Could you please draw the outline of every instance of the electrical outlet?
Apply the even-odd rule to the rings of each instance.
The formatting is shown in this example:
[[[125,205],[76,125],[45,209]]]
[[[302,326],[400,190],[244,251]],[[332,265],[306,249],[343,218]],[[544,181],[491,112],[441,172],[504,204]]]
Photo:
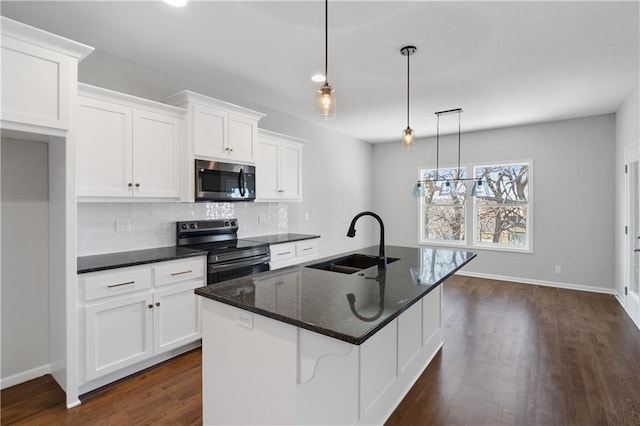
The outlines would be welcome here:
[[[555,265],[555,273],[559,273],[558,274],[562,272],[562,269],[560,265]]]
[[[253,329],[253,315],[249,313],[245,312],[240,312],[242,313],[237,313],[236,320],[237,325],[250,329]]]
[[[115,226],[116,228],[116,232],[120,233],[125,232],[130,232],[131,230],[131,224],[130,220],[116,220]]]

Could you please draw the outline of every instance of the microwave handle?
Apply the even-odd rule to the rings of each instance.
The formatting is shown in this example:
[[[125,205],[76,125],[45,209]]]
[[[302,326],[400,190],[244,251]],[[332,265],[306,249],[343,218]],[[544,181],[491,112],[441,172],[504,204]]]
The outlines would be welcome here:
[[[238,179],[239,180],[238,183],[240,191],[240,195],[243,197],[245,196],[245,192],[246,182],[245,176],[243,168],[241,168],[240,171]]]

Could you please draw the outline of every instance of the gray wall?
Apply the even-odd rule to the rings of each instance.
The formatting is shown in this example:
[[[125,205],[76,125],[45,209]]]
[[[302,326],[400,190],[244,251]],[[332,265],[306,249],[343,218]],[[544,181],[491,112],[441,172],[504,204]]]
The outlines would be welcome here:
[[[358,227],[362,230],[354,240],[345,237],[350,220],[357,212],[371,209],[373,204],[372,181],[372,160],[373,150],[370,144],[268,108],[217,87],[213,77],[210,85],[203,86],[196,83],[187,76],[174,76],[98,50],[81,63],[79,69],[79,80],[84,83],[154,100],[160,100],[176,92],[187,89],[268,114],[259,122],[259,127],[307,140],[303,153],[303,203],[289,203],[289,232],[321,234],[320,257],[370,245],[377,241],[377,233],[372,222],[363,221]],[[309,93],[309,100],[313,103],[313,96]],[[305,212],[309,218],[305,221]],[[84,237],[79,232],[79,239]],[[83,216],[77,219],[82,222]]]
[[[639,106],[640,90],[640,84],[634,88],[616,114],[615,166],[616,198],[615,253],[615,288],[619,295],[624,299],[624,288],[626,284],[626,260],[627,256],[626,239],[623,230],[626,223],[625,196],[625,177],[624,173],[625,153],[629,147],[640,143],[640,110]]]
[[[478,250],[478,257],[464,268],[465,272],[532,281],[540,281],[581,287],[613,288],[613,267],[614,195],[613,182],[615,127],[614,114],[586,118],[499,129],[462,135],[462,165],[472,158],[475,164],[527,160],[533,160],[532,183],[533,207],[533,253],[520,253]],[[388,229],[388,244],[416,246],[418,237],[418,201],[410,196],[411,185],[416,181],[419,167],[435,167],[435,138],[417,140],[415,150],[403,151],[398,142],[374,146],[374,182],[375,194],[374,207],[383,217]],[[455,166],[457,149],[457,134],[441,137],[440,167]],[[554,273],[555,265],[561,265],[562,273]]]
[[[48,228],[48,145],[44,143],[1,138],[1,169],[2,263],[1,290],[2,294],[1,321],[2,326],[1,353],[1,374],[3,379],[37,368],[48,369],[49,355]]]

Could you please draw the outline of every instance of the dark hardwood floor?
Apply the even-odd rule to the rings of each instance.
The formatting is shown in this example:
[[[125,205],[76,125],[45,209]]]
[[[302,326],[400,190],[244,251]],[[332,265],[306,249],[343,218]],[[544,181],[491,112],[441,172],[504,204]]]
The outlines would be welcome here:
[[[389,425],[640,425],[640,333],[614,298],[606,295],[455,276],[444,285],[444,347],[421,376],[388,421]],[[153,424],[182,425],[201,424],[201,402],[200,351],[196,350],[117,383],[83,396],[81,406],[67,411],[64,406],[64,395],[50,375],[1,391],[1,424],[58,425],[108,425]]]

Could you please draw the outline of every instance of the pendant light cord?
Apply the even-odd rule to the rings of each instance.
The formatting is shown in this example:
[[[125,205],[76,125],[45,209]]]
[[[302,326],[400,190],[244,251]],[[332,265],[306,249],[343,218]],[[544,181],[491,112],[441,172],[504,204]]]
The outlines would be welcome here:
[[[409,105],[410,99],[409,100],[410,92],[410,51],[407,51],[407,128],[410,128],[409,123],[409,119],[410,103]]]
[[[439,128],[440,114],[437,114],[437,141],[436,160],[436,180],[439,180]]]
[[[461,119],[461,112],[459,109],[458,114],[458,119],[459,123],[458,130],[458,171],[457,169],[458,179],[460,179],[461,178],[460,173],[460,162],[461,142],[461,123],[460,125]]]
[[[325,84],[328,84],[328,0],[325,0]]]

